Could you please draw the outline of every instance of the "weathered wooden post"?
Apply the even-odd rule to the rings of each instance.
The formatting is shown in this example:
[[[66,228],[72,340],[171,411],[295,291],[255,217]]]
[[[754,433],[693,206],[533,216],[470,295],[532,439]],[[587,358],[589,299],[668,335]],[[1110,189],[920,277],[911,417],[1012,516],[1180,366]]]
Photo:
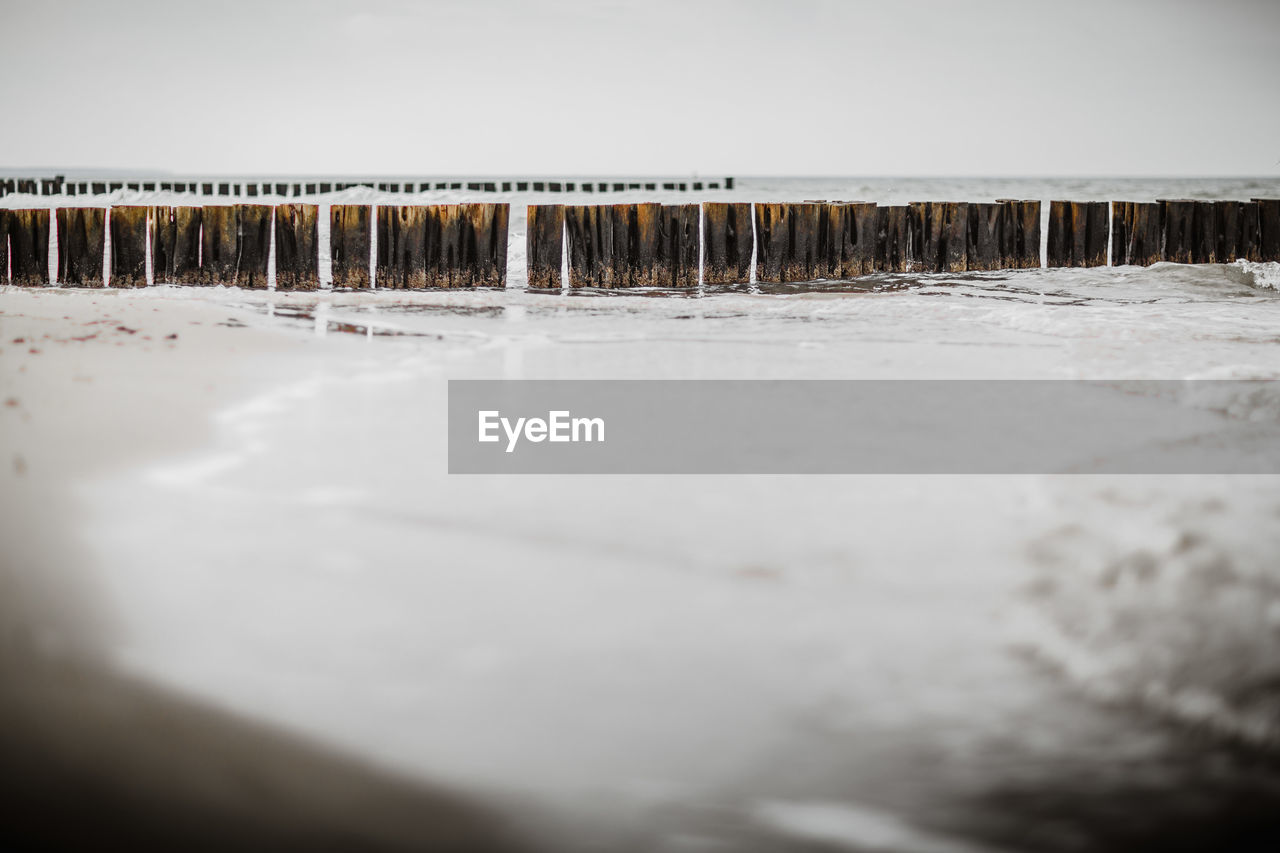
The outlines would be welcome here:
[[[695,204],[665,205],[663,211],[664,245],[664,257],[670,275],[664,286],[675,287],[692,287],[697,285],[699,270],[699,206]]]
[[[239,246],[238,239],[238,209],[234,205],[204,206],[201,211],[202,231],[202,258],[199,279],[201,283],[211,285],[231,285],[235,280]]]
[[[819,202],[814,204],[817,211],[817,221],[812,276],[817,279],[840,278],[843,267],[843,254],[846,226],[846,209],[842,204],[836,203]]]
[[[878,241],[878,216],[876,204],[866,202],[851,202],[840,204],[842,209],[838,251],[839,266],[832,270],[832,276],[847,279],[873,273],[876,269],[876,257]]]
[[[1157,203],[1112,202],[1112,241],[1111,262],[1113,266],[1124,265],[1147,266],[1160,260],[1162,256],[1162,243],[1164,231],[1162,220],[1163,207]]]
[[[666,286],[670,278],[670,270],[665,259],[664,242],[664,226],[665,216],[663,206],[658,203],[641,203],[634,206],[634,230],[629,226],[629,250],[631,254],[631,286],[638,287]]]
[[[1088,267],[1105,265],[1109,232],[1108,210],[1106,202],[1085,202],[1051,201],[1049,230],[1048,265],[1052,267]]]
[[[601,280],[599,256],[597,217],[597,207],[588,205],[571,205],[564,208],[565,224],[569,242],[569,287],[600,287]]]
[[[1239,202],[1239,213],[1240,221],[1236,251],[1236,258],[1257,261],[1259,254],[1259,205],[1255,202]]]
[[[1003,232],[1002,251],[1004,256],[1003,267],[1013,269],[1038,268],[1042,265],[1040,260],[1041,238],[1041,203],[1037,200],[997,199],[997,203],[1006,206],[1006,224]]]
[[[786,206],[782,204],[756,202],[754,206],[754,230],[757,238],[756,255],[756,281],[773,283],[784,281],[783,264],[787,246],[787,235]]]
[[[295,204],[279,204],[275,209],[275,277],[277,290],[315,290],[319,287],[318,256],[318,206],[313,204]]]
[[[110,285],[115,288],[126,288],[145,287],[147,283],[146,271],[147,263],[147,237],[149,208],[145,206],[125,206],[110,208],[109,223],[111,239],[111,262]]]
[[[266,289],[268,285],[272,206],[256,204],[239,205],[238,220],[239,253],[234,283],[238,286],[251,289]]]
[[[16,209],[8,211],[9,257],[12,273],[12,285],[28,287],[47,285],[49,281],[48,255],[49,249],[49,209]]]
[[[0,207],[0,285],[7,285],[9,277],[9,244],[10,210]]]
[[[909,205],[910,212],[911,248],[911,270],[926,272],[960,272],[966,269],[968,222],[967,204],[951,202],[914,202]]]
[[[912,242],[911,212],[909,207],[904,205],[877,207],[877,242],[875,267],[877,271],[890,272],[905,272],[911,269],[913,263],[911,258]]]
[[[1243,203],[1236,201],[1218,201],[1213,204],[1214,255],[1219,263],[1230,263],[1241,257],[1240,250],[1242,239]]]
[[[703,206],[705,241],[705,259],[703,278],[705,284],[721,284],[744,283],[749,281],[754,238],[751,220],[750,204],[707,202]]]
[[[509,204],[462,204],[460,214],[467,228],[464,258],[463,279],[471,279],[466,286],[500,288],[505,286],[509,209]]]
[[[202,208],[189,206],[174,207],[174,240],[172,250],[171,280],[177,283],[188,284],[198,284],[201,280],[200,257],[202,217]]]
[[[563,250],[564,210],[562,205],[528,205],[527,213],[526,250],[528,287],[537,289],[560,288]]]
[[[102,287],[104,282],[104,255],[106,212],[105,208],[60,208],[55,212],[58,237],[58,279],[62,285],[77,287]],[[3,247],[0,247],[0,271],[4,270]],[[0,227],[0,243],[3,243],[4,230]]]
[[[149,213],[149,232],[151,245],[152,267],[152,282],[158,283],[172,280],[174,247],[176,240],[176,224],[174,218],[174,209],[170,206],[151,206]]]
[[[1280,262],[1280,199],[1268,199],[1256,198],[1251,200],[1257,206],[1258,216],[1257,260],[1261,262]]]
[[[421,206],[394,206],[380,205],[377,210],[377,226],[378,239],[375,284],[380,289],[421,289],[427,286],[426,260],[427,218],[428,208]]]
[[[333,288],[370,289],[369,267],[371,252],[370,205],[333,205],[331,209],[330,244]]]
[[[966,270],[986,271],[1003,269],[1005,260],[1003,251],[1004,239],[1004,231],[1008,217],[1008,207],[998,203],[969,203],[968,208],[968,223],[966,247]]]
[[[1191,254],[1193,263],[1214,263],[1219,262],[1216,255],[1217,241],[1215,207],[1214,201],[1193,201],[1192,214],[1192,239]]]
[[[1191,200],[1171,199],[1157,202],[1162,205],[1162,218],[1164,223],[1163,260],[1183,264],[1192,263],[1194,240],[1194,214],[1195,202]]]

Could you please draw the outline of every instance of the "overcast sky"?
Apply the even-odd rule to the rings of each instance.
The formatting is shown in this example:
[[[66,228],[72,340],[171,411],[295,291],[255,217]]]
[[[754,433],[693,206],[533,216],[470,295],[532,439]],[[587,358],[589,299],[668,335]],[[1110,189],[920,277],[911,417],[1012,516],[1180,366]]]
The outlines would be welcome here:
[[[155,168],[185,172],[419,174],[766,174],[771,175],[1280,174],[1280,3],[1275,0],[968,0],[876,0],[270,0],[0,0],[6,129],[0,136],[0,166]]]

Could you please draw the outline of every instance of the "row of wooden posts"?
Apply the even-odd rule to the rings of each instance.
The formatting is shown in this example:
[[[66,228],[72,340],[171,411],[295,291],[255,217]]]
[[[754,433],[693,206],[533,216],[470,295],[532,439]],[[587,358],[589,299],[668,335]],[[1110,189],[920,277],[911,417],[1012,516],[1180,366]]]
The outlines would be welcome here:
[[[527,247],[528,285],[534,288],[559,288],[567,250],[570,287],[681,287],[750,281],[773,282],[843,279],[884,272],[959,272],[1041,267],[1041,202],[1032,200],[1002,200],[991,203],[920,202],[896,207],[853,202],[574,205],[531,205],[528,209]],[[109,281],[116,287],[145,286],[149,264],[155,281],[266,288],[273,230],[277,290],[307,290],[319,287],[317,204],[243,205],[57,208],[58,281],[69,286],[102,286],[105,277],[104,248],[110,233]],[[1222,263],[1238,260],[1280,261],[1280,199],[1234,201],[1088,202],[1050,202],[1046,264],[1051,267],[1092,267],[1111,264],[1148,265],[1155,262]],[[505,286],[509,208],[507,204],[377,205],[377,253],[372,259],[372,205],[330,206],[330,248],[333,287],[369,288],[371,259],[379,287],[394,289]],[[49,209],[0,210],[0,278],[10,268],[14,285],[48,284]]]
[[[486,181],[462,180],[405,181],[311,182],[106,180],[67,181],[63,175],[50,178],[0,178],[0,197],[17,193],[48,196],[100,195],[124,189],[136,191],[168,191],[213,196],[252,197],[274,195],[282,197],[323,194],[359,187],[394,193],[406,193],[447,190],[466,190],[472,192],[620,192],[632,190],[698,191],[734,188],[734,177],[726,177],[721,181],[660,180],[656,181],[556,181],[542,180]]]
[[[66,286],[103,286],[106,234],[110,234],[110,285],[125,288],[146,286],[149,260],[155,282],[267,288],[272,231],[274,227],[276,288],[282,290],[312,290],[320,286],[318,263],[318,206],[310,204],[193,206],[124,206],[105,208],[57,208],[57,280]],[[378,205],[376,279],[380,288],[404,288],[499,286],[505,285],[509,204],[464,204],[417,206]],[[49,283],[49,209],[0,210],[0,281],[7,266],[16,286],[37,286]],[[333,205],[330,209],[330,247],[333,287],[369,288],[373,219],[371,205]]]
[[[569,287],[691,286],[698,283],[700,248],[702,281],[707,284],[748,282],[754,257],[756,281],[786,282],[849,278],[882,272],[959,272],[1041,267],[1041,202],[1032,200],[999,200],[992,203],[919,202],[897,207],[858,202],[810,202],[790,204],[707,203],[701,204],[702,228],[698,229],[699,206],[646,204],[595,206],[533,205],[528,208],[528,283],[535,288],[562,287],[561,254],[568,249]],[[1280,261],[1280,199],[1256,199],[1249,202],[1177,200],[1134,203],[1051,201],[1049,207],[1047,253],[1048,267],[1090,267],[1108,264],[1108,240],[1112,265],[1148,265],[1155,262],[1224,263],[1236,260]]]

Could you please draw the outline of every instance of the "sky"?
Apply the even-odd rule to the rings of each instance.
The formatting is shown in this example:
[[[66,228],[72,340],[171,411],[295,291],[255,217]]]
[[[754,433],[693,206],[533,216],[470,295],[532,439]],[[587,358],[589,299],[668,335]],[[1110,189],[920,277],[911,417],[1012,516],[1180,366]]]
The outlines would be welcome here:
[[[193,174],[544,175],[1280,175],[1280,3],[1275,0],[968,0],[875,0],[217,0],[0,0],[0,45],[7,130],[0,134],[0,168],[31,167],[151,169]]]

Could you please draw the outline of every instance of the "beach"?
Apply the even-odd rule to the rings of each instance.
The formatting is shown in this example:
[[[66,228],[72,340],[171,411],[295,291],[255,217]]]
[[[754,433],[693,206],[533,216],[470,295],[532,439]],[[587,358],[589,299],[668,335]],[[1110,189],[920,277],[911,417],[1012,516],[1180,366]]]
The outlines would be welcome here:
[[[523,241],[513,217],[511,287],[504,291],[300,294],[163,286],[134,291],[6,288],[0,295],[6,562],[4,620],[25,722],[50,744],[114,742],[127,755],[140,735],[131,710],[113,737],[95,736],[91,702],[64,690],[70,670],[87,695],[145,692],[138,707],[169,701],[236,743],[276,743],[281,754],[245,747],[227,798],[209,796],[180,725],[141,769],[61,746],[108,781],[187,778],[173,802],[258,823],[248,791],[273,790],[295,807],[270,811],[300,846],[339,825],[375,848],[422,845],[421,833],[446,832],[440,849],[849,850],[1199,849],[1209,839],[1239,839],[1239,850],[1275,837],[1273,663],[1280,612],[1270,557],[1280,533],[1280,491],[1273,477],[929,476],[464,476],[447,474],[448,378],[1154,379],[1273,377],[1277,304],[1267,271],[1229,265],[880,277],[868,282],[619,295],[527,292],[518,286]],[[367,794],[330,800],[299,779],[331,778]],[[1270,400],[1254,400],[1242,417],[1269,417]]]

